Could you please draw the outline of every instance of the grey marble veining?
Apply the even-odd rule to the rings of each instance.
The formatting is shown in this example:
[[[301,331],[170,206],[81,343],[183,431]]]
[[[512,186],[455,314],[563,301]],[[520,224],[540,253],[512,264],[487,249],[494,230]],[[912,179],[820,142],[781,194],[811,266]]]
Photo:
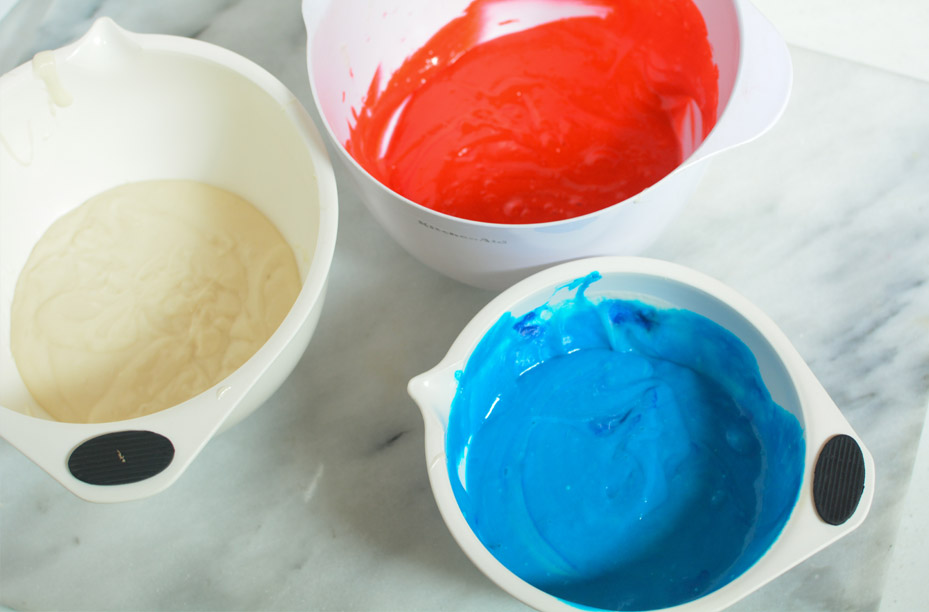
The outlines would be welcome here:
[[[339,168],[340,230],[329,293],[318,330],[296,370],[264,408],[212,442],[174,486],[151,499],[113,506],[90,505],[71,495],[8,445],[0,441],[0,604],[16,609],[211,610],[267,609],[350,610],[524,610],[477,571],[453,542],[437,511],[426,477],[421,419],[405,390],[407,379],[437,363],[464,324],[493,296],[443,278],[406,255],[374,222]],[[767,312],[789,336],[873,453],[879,475],[871,516],[860,529],[735,606],[734,610],[877,610],[929,392],[929,97],[929,84],[794,47],[795,84],[790,104],[780,123],[761,139],[715,158],[695,198],[647,255],[684,263],[727,282]],[[304,53],[305,38],[297,0],[180,2],[28,0],[0,23],[0,58],[4,70],[83,34],[94,18],[107,13],[128,29],[196,36],[246,55],[275,74],[310,108]]]

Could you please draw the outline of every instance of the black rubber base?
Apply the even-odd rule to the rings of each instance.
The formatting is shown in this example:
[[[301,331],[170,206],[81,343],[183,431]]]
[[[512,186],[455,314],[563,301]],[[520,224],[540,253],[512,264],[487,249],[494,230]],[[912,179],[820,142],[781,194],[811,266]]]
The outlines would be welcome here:
[[[163,471],[173,460],[175,450],[170,440],[162,435],[148,431],[124,431],[106,434],[85,441],[72,452],[68,460],[68,468],[74,477],[86,483],[98,485],[116,485],[132,483],[147,479]]]
[[[821,518],[827,523],[834,525],[844,524],[854,513],[864,490],[865,470],[864,459],[859,445],[851,436],[840,434],[830,439],[824,446],[819,455],[815,468],[813,482],[813,496],[816,509]]]

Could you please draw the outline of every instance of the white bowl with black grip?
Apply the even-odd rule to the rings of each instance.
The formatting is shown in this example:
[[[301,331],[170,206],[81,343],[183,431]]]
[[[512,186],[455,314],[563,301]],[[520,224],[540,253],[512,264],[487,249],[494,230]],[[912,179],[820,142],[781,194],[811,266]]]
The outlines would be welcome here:
[[[262,404],[291,372],[307,346],[319,318],[336,239],[337,197],[335,178],[322,140],[302,105],[279,80],[249,60],[215,45],[181,37],[128,33],[103,17],[79,41],[40,56],[41,68],[29,62],[0,77],[0,289],[0,435],[78,496],[96,502],[128,501],[157,493],[175,481],[214,434],[234,424]],[[124,183],[157,179],[185,179],[203,182],[231,191],[252,203],[277,227],[295,254],[302,287],[291,310],[271,337],[249,360],[222,381],[188,401],[144,417],[99,424],[64,423],[53,420],[33,400],[20,377],[10,351],[10,307],[18,276],[35,243],[56,219],[93,196]]]
[[[525,581],[499,561],[474,532],[458,504],[452,485],[446,442],[449,418],[466,364],[486,335],[507,312],[517,318],[541,306],[572,299],[576,281],[596,272],[601,277],[586,290],[587,297],[635,299],[662,308],[682,308],[709,319],[738,337],[750,350],[774,402],[795,416],[802,429],[804,452],[800,488],[789,517],[773,544],[746,570],[716,590],[666,610],[702,612],[725,609],[860,526],[868,514],[875,491],[875,467],[871,454],[789,339],[766,314],[728,286],[693,269],[665,261],[636,257],[604,257],[583,259],[548,268],[512,286],[486,305],[463,329],[445,356],[435,367],[411,379],[407,389],[421,411],[425,428],[425,457],[431,487],[443,519],[460,547],[476,566],[505,591],[537,610],[551,612],[593,608],[561,599]]]

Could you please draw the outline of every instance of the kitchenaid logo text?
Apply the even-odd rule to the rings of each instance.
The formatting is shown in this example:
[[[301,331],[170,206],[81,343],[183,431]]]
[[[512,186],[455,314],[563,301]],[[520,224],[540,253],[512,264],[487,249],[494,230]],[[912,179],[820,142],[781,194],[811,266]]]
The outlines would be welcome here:
[[[467,236],[448,231],[434,226],[421,220],[416,220],[419,224],[431,230],[439,232],[452,237],[468,240],[492,244],[506,244],[507,240],[497,240],[481,237]]]

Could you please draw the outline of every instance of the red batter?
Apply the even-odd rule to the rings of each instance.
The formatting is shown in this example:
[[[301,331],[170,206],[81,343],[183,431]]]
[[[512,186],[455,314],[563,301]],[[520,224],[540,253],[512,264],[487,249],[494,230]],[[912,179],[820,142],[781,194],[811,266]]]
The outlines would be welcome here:
[[[382,184],[415,202],[455,217],[504,224],[549,222],[586,214],[613,205],[651,186],[672,171],[709,132],[716,120],[718,77],[702,16],[690,0],[583,0],[573,3],[600,9],[601,16],[581,16],[558,20],[476,44],[487,23],[484,13],[489,4],[508,0],[475,0],[463,16],[451,21],[397,70],[381,93],[377,73],[345,146],[353,157]]]

